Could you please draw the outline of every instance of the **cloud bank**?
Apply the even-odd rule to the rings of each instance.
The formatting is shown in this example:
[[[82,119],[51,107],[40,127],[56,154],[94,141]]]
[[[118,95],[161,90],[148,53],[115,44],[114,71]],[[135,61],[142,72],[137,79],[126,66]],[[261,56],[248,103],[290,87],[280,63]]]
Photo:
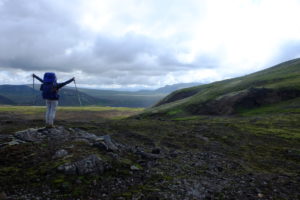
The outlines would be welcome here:
[[[242,1],[194,0],[181,1],[177,0],[168,0],[164,1],[152,0],[148,1],[130,0],[125,1],[115,0],[108,1],[100,0],[68,0],[64,1],[54,0],[29,0],[25,2],[21,0],[0,0],[0,84],[15,84],[28,83],[31,72],[41,75],[46,71],[55,71],[61,80],[75,76],[80,85],[89,87],[152,88],[182,82],[209,82],[245,74],[265,68],[277,63],[300,56],[300,12],[300,2],[296,0],[285,1],[281,0]]]

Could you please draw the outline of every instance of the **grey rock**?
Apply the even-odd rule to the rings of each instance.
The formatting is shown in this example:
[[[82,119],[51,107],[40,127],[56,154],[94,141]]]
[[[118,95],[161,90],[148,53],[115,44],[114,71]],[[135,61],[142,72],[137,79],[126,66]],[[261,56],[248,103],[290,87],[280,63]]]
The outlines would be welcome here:
[[[17,140],[13,140],[7,143],[10,147],[11,146],[20,144]]]
[[[61,126],[60,127],[50,128],[51,129],[45,128],[32,128],[25,130],[17,132],[14,135],[14,137],[20,140],[27,142],[40,142],[46,139],[53,140],[64,140],[68,139],[70,134],[68,130]]]
[[[92,138],[94,138],[94,135],[93,134],[89,134],[89,133],[83,130],[78,128],[73,128],[75,129],[71,128],[70,127],[70,131],[74,132],[72,133],[76,135],[76,137]]]
[[[32,128],[17,132],[11,137],[11,141],[6,143],[1,143],[0,147],[8,145],[17,145],[21,143],[30,142],[41,142],[46,140],[51,141],[60,141],[58,142],[68,141],[83,142],[87,144],[87,145],[96,146],[100,149],[108,151],[112,151],[114,152],[119,151],[119,147],[122,148],[121,144],[114,143],[109,135],[99,136],[79,129],[65,128],[62,126],[52,128]]]
[[[194,135],[198,138],[201,139],[206,142],[209,142],[209,138],[206,137],[201,135]]]
[[[112,141],[110,135],[107,135],[103,136],[105,144],[106,144],[109,150],[116,151],[118,150],[118,148]]]
[[[69,129],[62,127],[64,126],[58,126],[60,127],[50,128],[32,128],[21,131],[16,132],[13,136],[10,137],[11,141],[17,141],[17,142],[13,142],[9,144],[12,145],[17,145],[17,143],[32,142],[41,142],[45,140],[49,140],[64,141],[70,140],[77,141],[83,141],[90,145],[92,145],[97,142],[106,140],[106,144],[108,144],[109,149],[110,149],[116,150],[116,146],[111,141],[110,137],[101,136],[97,136],[94,134],[78,129]]]
[[[20,131],[15,133],[14,136],[19,139],[27,142],[34,142],[43,140],[45,137],[45,136],[42,131],[41,133],[39,130],[41,129],[36,129],[32,128],[22,131]]]
[[[101,150],[109,151],[113,151],[114,152],[119,150],[119,149],[116,144],[115,145],[110,136],[110,135],[106,135],[102,136],[103,140],[102,141],[98,140],[98,141],[94,143],[94,146],[98,147]]]
[[[82,184],[82,181],[79,179],[78,179],[74,182],[77,184]]]
[[[95,147],[96,147],[100,150],[104,151],[108,151],[109,149],[107,145],[106,146],[105,142],[97,142],[92,145]]]
[[[61,158],[66,156],[67,154],[68,156],[68,152],[64,149],[63,149],[56,151],[54,157],[53,155],[54,160],[56,158]]]
[[[50,139],[65,140],[69,138],[70,138],[70,132],[62,126],[59,126],[59,127],[48,129],[48,132],[43,131],[45,132],[43,133],[47,136],[46,137]],[[45,130],[44,128],[42,131]]]
[[[66,174],[75,174],[79,175],[92,174],[102,174],[107,167],[107,165],[102,159],[95,155],[90,155],[85,158],[79,161],[72,163],[65,164],[58,167],[57,169],[62,172]]]
[[[70,129],[73,133],[73,135],[74,137],[80,139],[78,138],[85,139],[91,142],[94,141],[92,142],[100,141],[104,140],[103,137],[99,136],[94,135],[96,134],[89,133],[80,129]]]
[[[92,144],[91,143],[89,140],[83,138],[76,138],[74,141],[74,142],[83,143],[90,145],[94,145]]]
[[[102,150],[109,151],[118,151],[119,149],[117,145],[113,142],[110,136],[111,135],[97,136],[95,134],[89,133],[85,131],[78,129],[71,129],[71,130],[73,133],[73,137],[74,137],[76,141],[82,141],[84,140],[89,142],[89,144],[97,147]]]
[[[140,168],[134,165],[133,165],[129,168],[133,171],[137,171],[142,170]]]

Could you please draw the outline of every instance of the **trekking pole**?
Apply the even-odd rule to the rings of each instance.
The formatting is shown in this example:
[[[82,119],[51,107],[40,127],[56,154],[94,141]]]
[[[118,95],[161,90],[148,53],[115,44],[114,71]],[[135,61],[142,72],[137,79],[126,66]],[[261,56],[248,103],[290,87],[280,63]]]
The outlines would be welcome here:
[[[78,100],[80,104],[81,107],[82,105],[79,93],[77,87],[75,79],[74,78],[74,82],[77,93]]]
[[[34,76],[32,76],[33,80],[33,86],[32,84],[33,88],[33,107],[35,104],[36,97],[35,93],[35,89],[34,84],[35,86],[34,81]]]

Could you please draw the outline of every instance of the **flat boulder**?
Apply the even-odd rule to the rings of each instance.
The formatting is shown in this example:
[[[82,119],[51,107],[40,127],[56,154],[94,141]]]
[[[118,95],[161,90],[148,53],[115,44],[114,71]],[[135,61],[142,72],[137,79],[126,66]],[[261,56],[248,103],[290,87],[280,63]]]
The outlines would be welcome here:
[[[93,154],[86,157],[81,160],[72,163],[68,163],[60,166],[56,169],[59,171],[66,174],[77,175],[96,174],[101,174],[108,168],[107,165],[99,156]]]
[[[16,132],[14,135],[14,137],[20,140],[27,142],[40,142],[46,139],[55,140],[64,140],[70,137],[70,131],[67,129],[61,126],[53,128],[31,128],[21,131]]]
[[[113,142],[110,136],[111,135],[105,135],[101,137],[104,139],[100,140],[98,140],[94,143],[94,147],[95,146],[102,150],[108,151],[112,151],[114,152],[119,150],[119,149],[116,143]]]
[[[68,155],[68,153],[65,149],[61,149],[57,151],[56,151],[53,157],[54,159],[61,158],[62,158]]]

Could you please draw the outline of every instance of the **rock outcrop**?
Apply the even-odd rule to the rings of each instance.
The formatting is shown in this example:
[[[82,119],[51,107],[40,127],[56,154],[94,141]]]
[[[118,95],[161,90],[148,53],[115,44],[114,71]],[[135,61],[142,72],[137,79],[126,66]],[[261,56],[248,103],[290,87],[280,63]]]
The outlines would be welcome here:
[[[62,165],[57,168],[57,170],[66,174],[75,175],[97,174],[102,174],[106,168],[107,170],[108,168],[108,166],[99,156],[95,155],[89,155],[83,159],[75,162],[73,163],[69,163]]]
[[[62,126],[52,128],[32,128],[25,130],[16,132],[14,135],[6,138],[6,142],[1,144],[0,148],[4,148],[8,146],[20,145],[28,143],[41,143],[45,145],[50,145],[54,150],[51,158],[53,161],[58,160],[64,162],[56,168],[58,172],[68,175],[77,175],[79,176],[91,174],[97,174],[99,175],[105,172],[105,170],[111,169],[113,163],[118,166],[125,166],[128,170],[137,171],[143,170],[139,167],[139,162],[148,167],[149,163],[161,158],[163,157],[159,149],[155,149],[152,153],[148,152],[141,148],[137,147],[132,147],[128,145],[121,144],[113,140],[110,135],[99,136],[77,128],[66,128]],[[124,162],[124,159],[127,160],[126,156],[137,157],[138,160],[134,166],[135,161],[130,161]],[[108,157],[111,159],[102,159],[101,155]],[[75,156],[72,152],[77,152]],[[72,162],[66,158],[71,158]],[[100,154],[95,154],[94,152],[98,152]]]
[[[54,142],[59,141],[59,142],[74,141],[78,141],[85,142],[92,146],[103,146],[105,150],[112,151],[117,151],[121,145],[116,143],[111,139],[110,135],[98,136],[94,134],[84,131],[80,129],[66,128],[62,126],[52,128],[32,128],[25,130],[17,132],[12,136],[8,136],[10,141],[1,144],[2,147],[8,145],[16,145],[29,142],[40,143],[44,141],[50,141]]]
[[[280,89],[256,88],[249,88],[249,89],[236,92],[224,95],[212,100],[198,104],[192,104],[188,107],[188,111],[194,114],[222,115],[229,115],[236,114],[239,109],[250,109],[257,108],[261,106],[268,105],[295,98],[300,97],[300,90],[294,89]]]

